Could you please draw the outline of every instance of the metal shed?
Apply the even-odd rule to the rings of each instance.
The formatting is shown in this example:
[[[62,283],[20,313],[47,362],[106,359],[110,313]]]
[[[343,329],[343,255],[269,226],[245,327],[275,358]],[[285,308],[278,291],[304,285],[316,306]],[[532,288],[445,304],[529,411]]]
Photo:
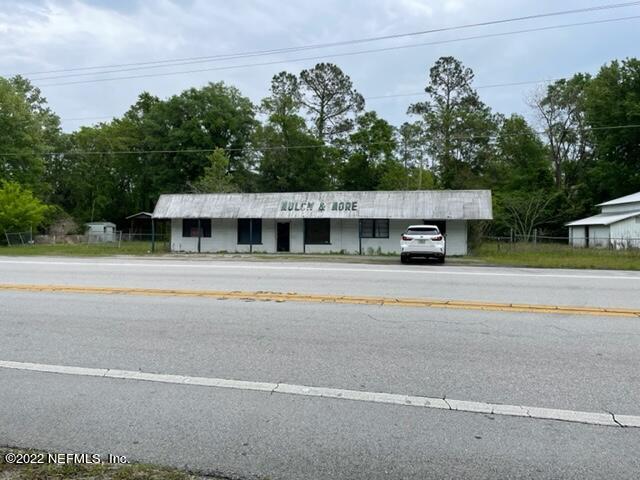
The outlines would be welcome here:
[[[601,213],[593,216],[567,223],[569,230],[569,241],[571,245],[579,247],[587,247],[634,248],[640,248],[640,192],[632,194],[596,205],[601,208]]]

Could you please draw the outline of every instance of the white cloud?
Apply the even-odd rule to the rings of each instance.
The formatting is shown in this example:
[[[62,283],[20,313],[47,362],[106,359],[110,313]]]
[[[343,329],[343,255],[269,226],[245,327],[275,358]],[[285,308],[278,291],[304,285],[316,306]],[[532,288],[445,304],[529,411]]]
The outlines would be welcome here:
[[[29,1],[10,0],[0,3],[0,73],[5,75],[20,72],[138,62],[170,58],[189,57],[330,42],[449,26],[560,9],[554,0],[542,0],[533,4],[524,0],[471,2],[467,0],[355,0],[348,2],[337,0],[290,0],[284,3],[261,0],[228,1],[192,0],[127,1],[115,4],[107,0],[57,0]],[[368,96],[423,90],[428,70],[439,55],[455,55],[475,70],[478,85],[549,77],[594,68],[612,58],[636,54],[633,46],[638,44],[637,22],[622,23],[439,45],[332,59],[352,77],[357,88]],[[144,89],[164,98],[189,87],[220,80],[236,85],[256,102],[267,92],[271,76],[284,68],[294,72],[314,64],[311,60],[250,68],[80,85],[43,88],[54,109],[63,116],[82,117],[122,113]],[[308,51],[300,54],[229,61],[225,64],[260,62],[454,38],[465,36],[635,13],[621,10],[610,14],[601,13],[512,24],[347,47]],[[526,110],[522,98],[531,87],[480,91],[482,98],[503,112]],[[371,101],[368,105],[395,123],[404,122],[406,107],[413,98]],[[581,0],[566,0],[561,9],[583,7]],[[214,67],[214,64],[178,66],[169,70]],[[148,70],[128,74],[154,73],[162,70]]]

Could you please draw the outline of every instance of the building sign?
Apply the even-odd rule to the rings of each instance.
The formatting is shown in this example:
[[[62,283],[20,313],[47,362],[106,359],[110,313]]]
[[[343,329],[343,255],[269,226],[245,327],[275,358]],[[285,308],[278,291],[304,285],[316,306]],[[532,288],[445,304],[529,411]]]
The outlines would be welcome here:
[[[320,212],[331,211],[358,211],[358,201],[342,201],[320,202],[311,202],[307,201],[303,202],[294,202],[284,201],[281,202],[280,211],[299,211],[303,212],[305,211],[309,212],[314,211]]]

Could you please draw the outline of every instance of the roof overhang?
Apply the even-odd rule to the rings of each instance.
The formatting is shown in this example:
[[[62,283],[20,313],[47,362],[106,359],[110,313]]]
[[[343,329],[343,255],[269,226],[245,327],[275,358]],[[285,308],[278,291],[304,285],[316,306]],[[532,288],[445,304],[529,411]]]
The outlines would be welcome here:
[[[269,218],[282,219],[305,218],[373,218],[401,219],[468,220],[489,220],[493,218],[492,211],[491,190],[429,190],[427,191],[340,191],[322,192],[202,194],[169,194],[161,195],[153,212],[153,218]]]
[[[568,227],[598,225],[610,225],[636,216],[640,216],[640,210],[615,214],[600,214],[564,224]]]

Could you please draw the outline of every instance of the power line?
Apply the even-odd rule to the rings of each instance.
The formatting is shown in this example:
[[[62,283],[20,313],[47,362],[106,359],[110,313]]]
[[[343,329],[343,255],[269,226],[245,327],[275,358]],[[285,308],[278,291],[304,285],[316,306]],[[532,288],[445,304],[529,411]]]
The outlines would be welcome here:
[[[453,39],[372,49],[315,56],[255,63],[240,64],[198,69],[125,76],[44,84],[39,86],[46,87],[98,83],[113,81],[168,76],[226,70],[263,66],[332,58],[352,56],[427,46],[439,45],[474,40],[507,36],[519,34],[553,30],[573,27],[584,26],[639,19],[640,15],[599,20],[556,25],[489,34],[484,34]]]
[[[561,78],[548,78],[550,79],[538,80],[530,80],[513,82],[489,84],[485,85],[474,86],[473,89],[487,89],[505,87],[528,85],[535,84],[550,83],[558,80]],[[389,94],[364,97],[366,101],[392,98],[396,98],[426,95],[424,90],[419,92],[412,92],[393,94]],[[89,117],[61,117],[60,121],[75,121],[98,120],[118,118],[117,114],[109,115]]]
[[[19,74],[25,76],[41,75],[53,73],[76,72],[110,68],[122,68],[117,71],[128,71],[155,68],[163,68],[169,66],[177,66],[196,63],[205,63],[213,61],[252,57],[285,53],[290,53],[307,50],[359,44],[395,39],[481,27],[553,17],[632,7],[640,5],[640,1],[600,5],[590,7],[528,15],[446,27],[441,27],[432,29],[356,39],[335,42],[311,44],[294,47],[288,47],[264,50],[257,50],[234,53],[192,57],[188,57],[151,61],[91,66],[31,72]],[[110,73],[115,72],[93,72],[86,74],[76,74],[79,75],[90,75]]]
[[[244,147],[224,147],[200,149],[131,150],[109,151],[86,151],[79,150],[73,151],[43,152],[31,151],[32,154],[46,156],[77,155],[136,155],[159,154],[181,154],[204,153],[211,153],[217,150],[222,150],[227,152],[260,151],[291,150],[314,149],[331,148],[333,145],[318,144],[308,145],[272,146],[254,146],[248,145]],[[542,135],[548,133],[544,130],[531,130],[527,132],[506,134],[474,135],[454,135],[449,138],[460,140],[487,139],[492,139],[505,136],[510,137],[525,136],[531,133]],[[614,130],[640,128],[640,124],[626,124],[624,125],[604,126],[590,127],[586,130],[596,131],[601,130]],[[400,143],[394,140],[390,141],[367,142],[358,144],[360,146],[387,145]],[[20,156],[30,152],[0,152],[0,156]]]

